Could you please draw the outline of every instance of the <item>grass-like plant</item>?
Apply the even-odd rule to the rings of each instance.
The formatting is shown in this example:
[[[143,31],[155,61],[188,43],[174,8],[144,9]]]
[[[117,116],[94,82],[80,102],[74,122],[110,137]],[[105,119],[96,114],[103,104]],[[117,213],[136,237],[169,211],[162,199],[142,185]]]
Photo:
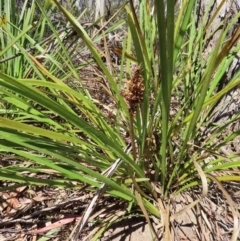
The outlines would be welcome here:
[[[132,1],[125,5],[127,34],[122,41],[122,48],[112,49],[121,54],[121,65],[115,69],[111,62],[106,38],[106,34],[119,27],[123,21],[104,27],[91,39],[87,31],[71,13],[54,0],[43,6],[36,2],[41,14],[40,19],[34,20],[35,2],[19,17],[6,12],[7,22],[2,21],[1,32],[1,58],[6,60],[1,63],[0,82],[1,109],[0,126],[0,148],[2,156],[14,155],[17,161],[14,165],[3,166],[0,170],[0,180],[15,183],[7,189],[13,189],[21,185],[52,185],[64,188],[86,188],[95,194],[92,202],[71,236],[72,241],[79,235],[91,214],[98,199],[103,195],[114,197],[116,210],[121,216],[110,215],[103,222],[93,240],[97,239],[109,226],[126,216],[136,214],[140,209],[149,224],[154,236],[157,236],[151,223],[152,217],[164,220],[164,240],[170,240],[169,231],[170,223],[187,210],[193,208],[207,196],[209,183],[214,182],[224,194],[233,214],[234,226],[231,239],[235,241],[238,234],[238,213],[230,196],[225,190],[222,182],[240,181],[239,173],[235,170],[240,167],[239,153],[228,155],[222,153],[220,148],[225,146],[239,136],[239,130],[224,136],[224,130],[239,120],[239,110],[224,123],[215,122],[213,117],[223,96],[232,91],[240,82],[240,72],[235,72],[223,88],[219,88],[221,80],[239,51],[240,27],[233,31],[234,25],[240,17],[240,13],[229,22],[223,20],[218,40],[210,51],[205,50],[210,37],[208,30],[219,9],[213,14],[209,6],[201,19],[201,23],[197,25],[198,11],[196,2],[186,0],[181,2],[156,0],[152,7],[147,0],[141,1],[137,14]],[[111,106],[93,98],[81,75],[87,66],[97,70],[105,84],[101,83],[89,73],[88,82],[103,88],[111,102]],[[181,193],[202,189],[202,195],[177,213],[170,212],[170,201]],[[70,44],[66,41],[68,33],[53,25],[48,12],[53,8],[61,13],[67,20],[69,25],[79,38]],[[80,64],[76,66],[73,56],[77,50],[81,59],[81,53],[88,51],[88,60],[85,56]],[[40,174],[47,170],[52,174],[51,179],[42,179]],[[44,42],[44,31],[47,27],[52,35]],[[118,206],[123,200],[127,205],[127,209],[119,211]],[[96,44],[102,37],[105,53]],[[20,164],[25,160],[31,161],[32,165],[27,168]],[[71,87],[67,84],[67,80],[73,81]],[[35,177],[27,175],[30,171]],[[15,57],[9,60],[10,55]],[[34,47],[34,52],[30,51]]]

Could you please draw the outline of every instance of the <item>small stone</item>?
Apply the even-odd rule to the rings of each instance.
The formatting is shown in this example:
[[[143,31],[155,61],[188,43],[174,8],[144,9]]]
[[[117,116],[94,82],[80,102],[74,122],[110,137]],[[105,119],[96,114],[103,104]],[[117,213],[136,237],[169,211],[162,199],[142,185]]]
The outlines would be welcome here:
[[[102,235],[105,237],[110,237],[111,236],[111,232],[107,231]]]

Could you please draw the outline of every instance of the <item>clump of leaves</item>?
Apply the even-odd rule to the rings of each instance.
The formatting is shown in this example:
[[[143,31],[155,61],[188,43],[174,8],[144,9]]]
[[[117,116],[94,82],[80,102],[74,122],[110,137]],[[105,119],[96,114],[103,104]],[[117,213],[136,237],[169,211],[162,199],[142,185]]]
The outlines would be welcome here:
[[[239,119],[239,112],[230,117],[227,123],[214,123],[216,127],[212,128],[212,114],[223,96],[232,91],[240,83],[239,72],[235,72],[224,88],[218,89],[224,71],[228,69],[240,47],[238,42],[240,35],[239,27],[227,43],[226,36],[236,24],[239,14],[228,23],[224,19],[222,28],[214,49],[204,53],[204,47],[208,40],[208,28],[219,10],[211,14],[210,3],[201,23],[196,27],[198,17],[197,4],[192,1],[185,1],[181,4],[174,1],[155,1],[153,7],[145,0],[140,2],[138,15],[131,0],[125,7],[127,15],[126,23],[128,34],[123,40],[121,64],[115,71],[119,72],[118,78],[113,72],[111,62],[104,63],[101,52],[95,43],[101,36],[106,44],[106,35],[103,30],[95,39],[91,39],[82,25],[64,8],[56,1],[51,1],[64,15],[80,39],[82,50],[88,48],[93,58],[84,62],[80,68],[73,63],[69,49],[64,44],[41,5],[39,6],[56,39],[55,46],[57,50],[45,55],[47,61],[41,62],[32,54],[26,52],[18,41],[23,36],[32,40],[27,34],[32,25],[17,31],[21,34],[9,43],[9,49],[13,49],[17,43],[32,71],[31,78],[18,78],[10,73],[4,72],[0,73],[1,94],[6,102],[18,109],[18,115],[0,117],[1,142],[0,146],[2,155],[13,154],[35,163],[30,170],[38,173],[42,168],[56,171],[58,175],[46,180],[25,175],[26,168],[19,164],[0,169],[0,179],[30,185],[54,185],[66,188],[73,188],[72,181],[77,182],[79,186],[95,193],[94,198],[71,236],[73,240],[77,237],[91,215],[98,200],[104,195],[116,198],[115,211],[121,213],[121,218],[110,213],[106,218],[104,228],[100,225],[95,240],[112,224],[121,219],[122,216],[131,214],[141,210],[155,236],[159,236],[152,226],[150,219],[154,217],[163,220],[163,240],[170,240],[170,224],[185,212],[197,209],[208,193],[208,184],[213,181],[223,193],[231,209],[234,225],[232,240],[236,239],[238,231],[237,223],[238,215],[233,202],[221,182],[240,181],[235,169],[240,167],[239,153],[228,155],[221,153],[220,148],[230,142],[239,135],[239,130],[223,137],[223,130]],[[81,69],[88,64],[101,70],[100,77],[105,80],[101,84],[113,101],[113,105],[109,106],[94,99],[85,87],[81,77]],[[174,199],[179,198],[180,193],[194,199],[181,210],[174,209]],[[76,79],[82,91],[71,88],[64,82],[68,78]],[[109,122],[109,115],[101,110],[113,108],[114,123]],[[25,120],[37,121],[41,126],[28,125]],[[137,67],[132,72],[130,67],[133,60],[137,60]],[[117,210],[123,200],[127,205],[127,209]],[[201,228],[209,227],[207,221]],[[38,50],[43,54],[43,49],[39,45]],[[126,83],[127,91],[121,88]],[[93,77],[90,81],[96,81]]]

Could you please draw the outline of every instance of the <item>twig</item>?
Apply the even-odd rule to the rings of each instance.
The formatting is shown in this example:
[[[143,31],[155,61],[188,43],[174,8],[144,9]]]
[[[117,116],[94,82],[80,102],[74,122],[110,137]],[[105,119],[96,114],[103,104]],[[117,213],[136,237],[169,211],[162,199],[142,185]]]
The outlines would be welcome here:
[[[86,224],[97,203],[105,191],[107,187],[107,184],[103,183],[100,187],[97,192],[94,196],[91,202],[85,212],[83,216],[78,222],[72,232],[68,240],[74,241],[77,240],[78,237],[80,233]],[[107,174],[106,177],[110,178],[115,172],[118,167],[121,163],[122,162],[121,158],[118,158],[112,166],[106,170],[104,171],[108,173]],[[128,154],[132,149],[132,148],[131,144],[127,144],[129,145],[125,148],[125,152]]]
[[[29,219],[31,219],[37,216],[46,212],[49,212],[59,208],[67,204],[78,201],[84,201],[86,199],[92,198],[92,194],[88,194],[86,195],[72,199],[65,201],[56,205],[52,207],[45,208],[39,211],[37,211],[29,215],[27,215],[17,219],[9,220],[1,222],[0,223],[0,227],[1,227],[16,223],[28,223]],[[31,222],[32,224],[32,220],[30,220]]]

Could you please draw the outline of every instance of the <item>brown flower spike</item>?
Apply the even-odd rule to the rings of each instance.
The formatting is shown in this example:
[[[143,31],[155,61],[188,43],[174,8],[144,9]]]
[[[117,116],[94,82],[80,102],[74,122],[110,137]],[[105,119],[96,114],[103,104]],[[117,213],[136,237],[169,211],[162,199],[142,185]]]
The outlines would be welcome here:
[[[141,75],[141,69],[138,65],[133,71],[132,73],[131,80],[128,81],[128,90],[126,91],[122,91],[121,93],[122,95],[126,100],[129,106],[129,110],[133,115],[136,114],[137,109],[139,105],[143,100],[144,87],[143,83],[143,79]]]

